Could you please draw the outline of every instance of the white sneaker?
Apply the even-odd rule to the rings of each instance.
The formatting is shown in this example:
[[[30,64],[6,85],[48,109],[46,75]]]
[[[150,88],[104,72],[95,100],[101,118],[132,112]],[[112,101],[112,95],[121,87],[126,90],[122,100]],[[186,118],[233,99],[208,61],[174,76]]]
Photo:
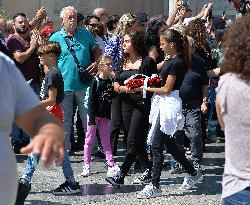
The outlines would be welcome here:
[[[162,195],[161,189],[160,188],[158,189],[151,183],[147,185],[146,185],[142,191],[138,193],[137,197],[139,198],[137,199],[146,199],[158,197]]]
[[[194,185],[203,180],[203,177],[201,171],[197,170],[197,175],[195,176],[188,175],[188,176],[184,178],[184,180],[182,184],[179,188],[179,190],[187,190],[191,189]]]
[[[114,165],[113,167],[108,167],[107,176],[108,177],[113,177],[117,175],[118,173],[119,171],[120,173],[120,169],[118,165]]]
[[[90,165],[89,164],[85,164],[83,167],[83,172],[82,170],[81,176],[86,177],[91,175],[90,169]]]

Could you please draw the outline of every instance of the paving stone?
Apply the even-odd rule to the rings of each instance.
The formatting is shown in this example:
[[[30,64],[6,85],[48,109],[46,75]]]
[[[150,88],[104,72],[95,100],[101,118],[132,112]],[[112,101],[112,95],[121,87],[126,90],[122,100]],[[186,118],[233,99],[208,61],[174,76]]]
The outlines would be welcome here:
[[[137,199],[136,194],[145,186],[139,185],[132,185],[134,178],[141,175],[132,169],[129,176],[125,180],[125,185],[121,188],[112,187],[112,186],[106,183],[105,178],[107,169],[103,160],[94,160],[91,164],[92,175],[88,177],[81,177],[83,153],[78,151],[75,156],[70,157],[72,162],[74,173],[81,186],[81,194],[72,196],[54,196],[50,191],[65,181],[62,172],[62,168],[54,166],[48,170],[39,165],[38,168],[33,177],[32,184],[32,189],[24,205],[47,205],[69,205],[92,204],[119,205],[117,204],[132,205],[138,204],[145,205],[163,204],[166,205],[217,205],[221,204],[221,193],[222,189],[221,185],[224,161],[224,144],[220,143],[220,144],[213,143],[208,145],[208,152],[204,154],[203,168],[204,178],[203,182],[198,184],[195,188],[189,191],[179,191],[178,188],[187,174],[175,174],[171,175],[167,167],[164,167],[161,178],[161,188],[163,193],[162,197],[152,199],[142,200]],[[18,173],[20,177],[25,167],[26,157],[22,155],[17,155],[18,167]],[[118,163],[122,164],[122,157],[119,157]]]

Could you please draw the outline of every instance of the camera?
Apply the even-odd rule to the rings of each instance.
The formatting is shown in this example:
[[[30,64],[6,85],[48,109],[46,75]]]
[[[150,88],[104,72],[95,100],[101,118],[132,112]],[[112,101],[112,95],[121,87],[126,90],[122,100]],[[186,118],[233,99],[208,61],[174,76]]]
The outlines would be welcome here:
[[[181,0],[181,5],[184,6],[188,6],[188,1],[187,0],[183,0],[182,2]]]

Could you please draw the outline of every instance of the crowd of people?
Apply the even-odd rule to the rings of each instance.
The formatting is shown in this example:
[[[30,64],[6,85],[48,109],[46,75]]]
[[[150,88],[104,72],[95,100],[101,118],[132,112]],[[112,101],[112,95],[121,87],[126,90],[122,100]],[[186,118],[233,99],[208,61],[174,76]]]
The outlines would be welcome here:
[[[69,157],[77,148],[83,150],[83,165],[82,178],[91,175],[91,154],[106,159],[107,171],[106,181],[114,186],[121,187],[134,162],[143,169],[143,174],[132,183],[147,185],[136,195],[141,199],[157,197],[161,196],[160,180],[164,159],[165,151],[173,156],[170,173],[180,173],[184,171],[188,173],[179,189],[187,191],[203,180],[202,166],[203,154],[206,150],[206,143],[220,141],[226,138],[226,162],[223,183],[223,203],[227,205],[236,200],[249,204],[250,187],[249,152],[249,124],[247,103],[249,88],[249,25],[250,17],[247,13],[239,20],[234,23],[224,15],[217,17],[212,16],[213,3],[207,3],[195,17],[191,8],[182,1],[176,0],[175,7],[169,17],[159,16],[150,17],[143,12],[109,16],[106,8],[96,8],[91,16],[84,16],[71,6],[64,7],[60,12],[61,28],[56,31],[44,8],[38,10],[35,17],[30,21],[24,13],[17,13],[9,22],[0,17],[0,50],[5,54],[0,54],[1,91],[0,96],[2,104],[0,111],[6,118],[0,118],[1,138],[1,149],[0,161],[6,161],[7,166],[0,173],[0,183],[6,184],[7,188],[0,193],[1,199],[5,204],[23,204],[31,189],[32,177],[40,160],[48,167],[54,159],[61,166],[66,181],[51,192],[56,195],[67,195],[81,193],[81,188],[75,178]],[[14,159],[8,137],[10,136],[14,153],[29,153],[26,167],[18,183],[17,197],[15,192],[17,185]],[[115,160],[119,137],[123,137],[125,153],[121,167]],[[75,114],[77,118],[77,141],[74,135]],[[147,83],[153,78],[158,79],[152,84]],[[240,142],[241,150],[236,149]],[[186,155],[191,155],[189,160]]]

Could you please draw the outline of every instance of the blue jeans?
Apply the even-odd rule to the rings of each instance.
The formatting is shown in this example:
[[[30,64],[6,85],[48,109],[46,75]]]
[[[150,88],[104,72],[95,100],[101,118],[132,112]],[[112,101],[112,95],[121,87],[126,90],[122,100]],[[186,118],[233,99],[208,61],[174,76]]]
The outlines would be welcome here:
[[[11,135],[12,137],[12,141],[13,143],[21,141],[25,141],[28,142],[30,141],[30,137],[26,134],[14,123],[12,125],[12,131]],[[30,86],[37,95],[39,95],[39,92],[40,88],[39,84],[31,84]]]
[[[30,182],[34,173],[37,168],[37,165],[39,161],[39,157],[37,155],[31,154],[28,157],[27,164],[24,173],[22,177],[23,178],[28,181]],[[64,159],[62,165],[63,172],[65,179],[69,182],[74,182],[75,180],[73,171],[70,160],[69,156],[67,151],[65,149],[64,155]]]
[[[83,125],[84,130],[86,130],[86,122],[87,110],[84,106],[84,100],[86,101],[89,99],[85,98],[87,88],[84,89],[79,91],[65,91],[64,95],[65,93],[64,99],[62,103],[63,114],[64,116],[64,120],[65,138],[65,149],[70,150],[71,148],[70,139],[72,123],[73,123],[72,120],[73,115],[74,99],[75,99],[76,104],[78,107],[79,112]]]
[[[12,125],[12,134],[11,132],[12,141],[13,143],[20,142],[29,142],[30,138],[27,134],[25,134],[14,122]]]
[[[250,187],[247,188],[235,194],[223,199],[223,205],[250,205]]]

